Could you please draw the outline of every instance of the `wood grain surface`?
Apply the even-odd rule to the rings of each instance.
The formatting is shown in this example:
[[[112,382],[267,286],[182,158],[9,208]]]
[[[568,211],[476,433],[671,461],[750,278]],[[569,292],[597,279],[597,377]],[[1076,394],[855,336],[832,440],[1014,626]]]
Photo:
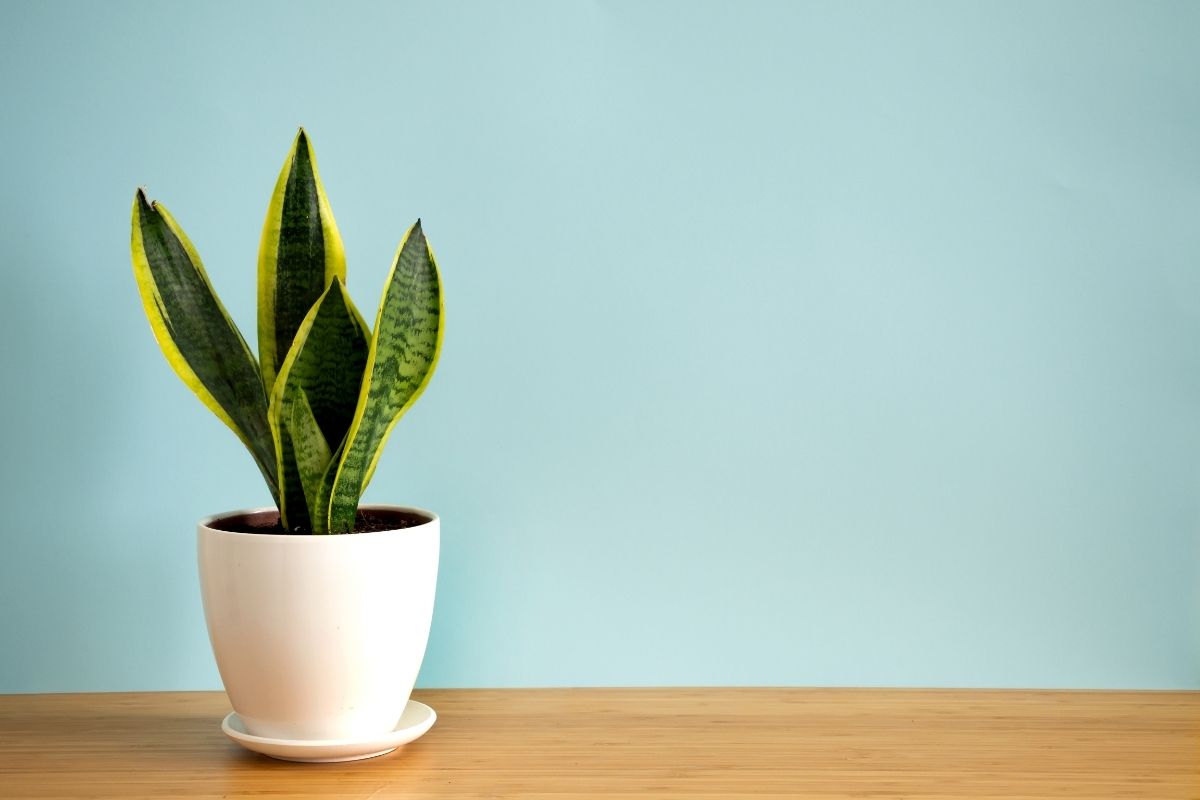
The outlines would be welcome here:
[[[425,737],[385,757],[346,764],[310,765],[281,762],[244,751],[223,736],[218,725],[229,707],[222,693],[176,693],[0,696],[0,797],[9,798],[388,798],[597,798],[629,795],[648,798],[1022,798],[1147,798],[1167,800],[1200,798],[1200,693],[933,690],[788,689],[419,690],[415,696],[438,710],[439,722]]]

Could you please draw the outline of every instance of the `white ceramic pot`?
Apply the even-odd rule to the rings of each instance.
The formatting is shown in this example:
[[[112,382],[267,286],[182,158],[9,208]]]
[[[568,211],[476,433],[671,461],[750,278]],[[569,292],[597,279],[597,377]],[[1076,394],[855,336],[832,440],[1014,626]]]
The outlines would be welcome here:
[[[394,729],[410,697],[424,655],[432,616],[439,551],[439,519],[429,511],[391,506],[363,506],[364,511],[413,517],[418,524],[395,530],[337,535],[293,535],[223,531],[235,517],[252,523],[278,519],[274,508],[221,514],[201,521],[198,526],[198,557],[203,603],[212,647],[230,702],[249,734],[282,739],[352,739],[385,733]]]

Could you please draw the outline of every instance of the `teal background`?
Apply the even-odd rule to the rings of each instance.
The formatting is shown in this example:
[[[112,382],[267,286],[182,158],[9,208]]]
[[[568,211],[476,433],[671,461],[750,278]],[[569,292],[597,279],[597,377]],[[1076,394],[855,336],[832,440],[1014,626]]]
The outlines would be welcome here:
[[[269,193],[298,123],[310,130],[349,257],[351,293],[371,318],[397,240],[421,215],[444,268],[449,322],[441,368],[425,396],[397,428],[365,499],[428,506],[444,516],[444,549],[435,624],[421,681],[424,686],[743,684],[1200,688],[1200,5],[1156,2],[1040,2],[5,3],[0,26],[0,236],[4,392],[0,398],[0,692],[219,687],[203,624],[194,561],[194,522],[209,513],[270,502],[248,454],[168,370],[141,311],[128,261],[129,205],[139,182],[168,205],[192,237],[231,312],[253,342],[256,250]]]

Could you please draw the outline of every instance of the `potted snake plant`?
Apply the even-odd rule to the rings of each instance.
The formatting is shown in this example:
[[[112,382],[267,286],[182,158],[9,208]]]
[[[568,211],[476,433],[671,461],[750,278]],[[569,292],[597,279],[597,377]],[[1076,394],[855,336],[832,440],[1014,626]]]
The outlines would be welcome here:
[[[137,286],[155,337],[178,376],[246,446],[269,488],[275,506],[213,515],[198,523],[198,558],[203,605],[214,655],[234,711],[223,724],[226,733],[252,749],[295,760],[341,760],[378,755],[426,731],[433,721],[433,711],[410,700],[430,628],[439,549],[439,518],[433,513],[409,506],[359,506],[392,427],[424,390],[436,366],[443,337],[442,286],[436,262],[419,220],[402,236],[372,325],[368,325],[347,293],[345,254],[308,135],[299,130],[270,198],[258,256],[258,359],[214,292],[194,246],[166,208],[139,189],[133,201],[131,251]]]

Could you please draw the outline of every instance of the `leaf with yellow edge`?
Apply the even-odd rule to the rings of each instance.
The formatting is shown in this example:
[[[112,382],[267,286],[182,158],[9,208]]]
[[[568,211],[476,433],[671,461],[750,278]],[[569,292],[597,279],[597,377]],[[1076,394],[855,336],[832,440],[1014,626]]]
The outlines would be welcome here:
[[[440,351],[443,335],[442,286],[435,259],[418,220],[401,241],[381,299],[371,340],[363,381],[353,419],[333,481],[329,512],[329,529],[333,534],[353,531],[358,502],[374,470],[391,429],[422,392],[432,376]]]
[[[345,281],[346,269],[343,245],[318,172],[315,154],[307,134],[301,127],[281,170],[269,206],[261,237],[258,261],[258,341],[262,373],[268,393],[273,388],[277,375],[305,316],[335,276]]]
[[[281,514],[284,526],[291,530],[310,529],[314,532],[325,532],[326,522],[324,515],[314,519],[312,511],[316,507],[308,490],[319,483],[327,467],[327,462],[314,467],[314,458],[299,451],[309,443],[296,441],[288,426],[297,418],[296,404],[303,402],[324,441],[327,460],[329,447],[340,445],[350,426],[357,403],[369,346],[369,335],[365,322],[353,304],[341,280],[335,277],[301,323],[272,390],[269,415],[271,427],[276,439],[280,478]]]
[[[267,399],[258,365],[246,343],[212,288],[199,256],[179,225],[160,203],[151,203],[140,188],[133,201],[131,247],[133,268],[142,302],[155,336],[170,365],[190,389],[236,434],[249,450],[267,482],[273,497],[278,501],[277,465],[267,413]]]
[[[331,452],[323,434],[313,414],[311,406],[303,389],[298,389],[290,406],[291,411],[284,423],[293,451],[297,470],[306,503],[314,522],[313,533],[324,533],[323,526],[315,524],[325,521],[317,513],[323,506],[321,495],[322,479],[331,461]]]

